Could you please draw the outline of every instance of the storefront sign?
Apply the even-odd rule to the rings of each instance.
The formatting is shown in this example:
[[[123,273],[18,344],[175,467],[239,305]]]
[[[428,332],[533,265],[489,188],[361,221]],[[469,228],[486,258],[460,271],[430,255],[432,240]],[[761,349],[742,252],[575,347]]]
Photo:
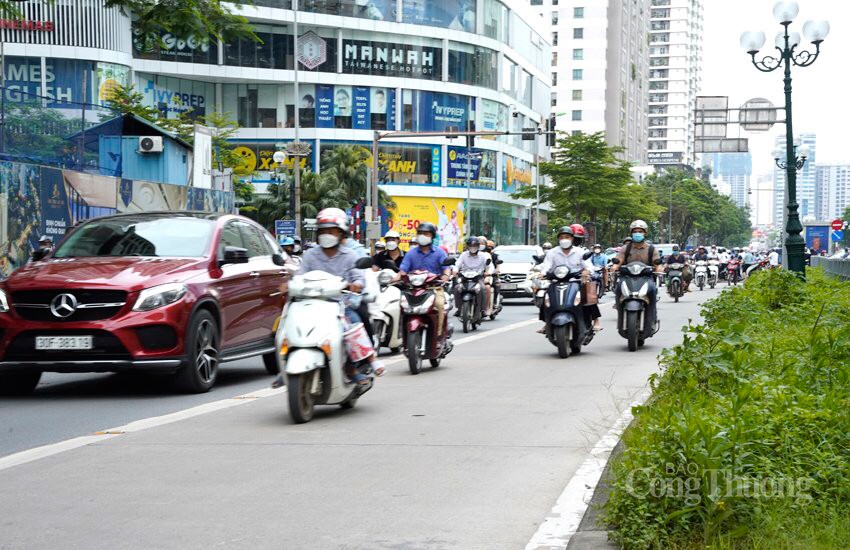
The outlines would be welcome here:
[[[504,187],[505,192],[512,193],[518,191],[521,187],[533,184],[533,178],[531,164],[527,162],[505,154],[504,159],[503,175]]]
[[[205,114],[207,101],[205,96],[201,94],[182,92],[178,90],[173,90],[159,86],[150,78],[137,81],[139,88],[145,96],[146,104],[156,107],[162,112],[167,115],[176,115],[187,112],[192,111],[198,114]]]
[[[241,143],[232,151],[237,155],[242,158],[242,163],[234,168],[234,173],[241,176],[246,176],[254,174],[257,172],[267,172],[277,168],[273,159],[274,152],[279,151],[275,143]],[[313,161],[312,152],[315,148],[315,144],[310,140],[311,152],[307,157],[299,157],[302,170],[313,166]],[[284,169],[292,170],[294,166],[294,156],[287,156],[283,164]]]
[[[370,129],[371,125],[370,112],[370,95],[368,87],[353,87],[354,100],[353,109],[353,119],[352,124],[354,129]]]
[[[318,84],[316,87],[316,128],[334,128],[334,103],[333,96],[335,88],[331,85]]]
[[[399,232],[401,236],[401,247],[406,251],[409,247],[409,241],[415,237],[417,228],[423,223],[428,222],[435,224],[437,228],[437,234],[434,245],[443,246],[451,253],[457,253],[458,245],[462,240],[462,230],[464,223],[464,217],[463,200],[432,197],[402,197],[398,196],[392,198],[396,205],[389,228]]]
[[[682,163],[683,156],[683,152],[648,152],[648,164],[653,165],[680,164]]]
[[[42,88],[42,74],[41,65],[38,58],[6,57],[3,68],[5,75],[5,101],[16,102],[34,101],[39,96],[50,99],[48,107],[59,108],[78,109],[83,101],[90,102],[93,95],[90,84],[85,98],[82,97],[82,80],[86,70],[90,83],[94,81],[94,64],[89,61],[47,58],[44,74],[46,87]]]
[[[0,29],[18,30],[44,32],[52,32],[56,29],[53,21],[39,21],[27,20],[5,19],[0,19]]]
[[[314,69],[327,61],[327,46],[325,40],[312,31],[309,31],[298,37],[298,59],[300,63],[308,69]]]
[[[442,48],[432,47],[346,39],[343,43],[343,72],[350,74],[361,74],[432,79],[440,79],[442,75]]]
[[[473,149],[471,158],[467,160],[467,149],[463,147],[455,147],[449,146],[447,150],[448,160],[446,180],[449,186],[465,186],[468,173],[471,187],[496,190],[496,153],[492,151]]]

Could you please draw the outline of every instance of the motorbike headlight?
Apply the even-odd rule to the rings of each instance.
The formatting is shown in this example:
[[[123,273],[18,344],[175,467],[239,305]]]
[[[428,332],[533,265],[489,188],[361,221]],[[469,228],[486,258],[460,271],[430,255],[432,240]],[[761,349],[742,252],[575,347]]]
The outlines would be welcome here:
[[[570,272],[569,270],[570,269],[565,266],[559,266],[554,269],[554,276],[559,279],[562,279],[568,276]]]
[[[5,313],[10,310],[7,296],[4,290],[0,289],[0,313]]]
[[[428,278],[428,273],[417,273],[409,275],[409,280],[412,286],[417,287],[422,286]]]
[[[385,271],[379,273],[377,278],[380,285],[389,285],[392,281],[394,277],[393,273]]]
[[[471,279],[476,277],[478,276],[478,272],[473,270],[466,270],[462,272],[462,276],[465,278]]]
[[[143,290],[140,294],[133,308],[133,311],[150,311],[179,301],[187,292],[187,286],[181,283],[169,283]]]

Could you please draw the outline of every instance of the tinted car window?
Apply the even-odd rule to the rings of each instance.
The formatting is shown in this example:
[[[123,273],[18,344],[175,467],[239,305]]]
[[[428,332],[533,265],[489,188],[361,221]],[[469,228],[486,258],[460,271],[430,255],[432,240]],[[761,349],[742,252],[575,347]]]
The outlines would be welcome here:
[[[239,230],[238,225],[234,222],[230,222],[225,225],[222,231],[220,241],[220,256],[223,256],[224,248],[228,246],[242,248],[246,248],[242,238],[242,234]]]
[[[243,222],[239,224],[248,253],[249,258],[272,255],[271,252],[268,248],[258,229],[251,225]]]
[[[215,225],[213,221],[204,219],[187,217],[173,218],[142,216],[125,216],[91,221],[81,226],[59,245],[53,257],[134,256],[157,257],[203,257],[208,251]]]

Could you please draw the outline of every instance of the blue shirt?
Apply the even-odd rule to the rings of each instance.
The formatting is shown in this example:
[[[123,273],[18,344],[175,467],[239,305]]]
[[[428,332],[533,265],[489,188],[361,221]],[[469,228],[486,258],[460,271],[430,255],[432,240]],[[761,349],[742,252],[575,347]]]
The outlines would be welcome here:
[[[591,258],[593,265],[597,267],[606,267],[608,262],[608,258],[602,254],[597,254],[599,255],[593,254]]]
[[[432,246],[428,253],[424,253],[420,247],[413,248],[405,255],[399,270],[404,273],[409,273],[419,270],[424,270],[437,275],[441,275],[446,271],[447,267],[441,264],[447,258],[447,254],[441,249]]]

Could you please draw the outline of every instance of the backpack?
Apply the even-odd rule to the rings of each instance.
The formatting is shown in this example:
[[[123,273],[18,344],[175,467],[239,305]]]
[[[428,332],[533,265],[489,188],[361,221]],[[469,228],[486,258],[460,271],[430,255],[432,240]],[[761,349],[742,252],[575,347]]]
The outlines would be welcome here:
[[[626,246],[626,250],[624,256],[624,265],[629,263],[630,254],[632,249],[632,242],[629,242]],[[649,255],[650,263],[652,262],[652,258],[654,258],[655,254],[655,250],[653,245],[649,243]]]

